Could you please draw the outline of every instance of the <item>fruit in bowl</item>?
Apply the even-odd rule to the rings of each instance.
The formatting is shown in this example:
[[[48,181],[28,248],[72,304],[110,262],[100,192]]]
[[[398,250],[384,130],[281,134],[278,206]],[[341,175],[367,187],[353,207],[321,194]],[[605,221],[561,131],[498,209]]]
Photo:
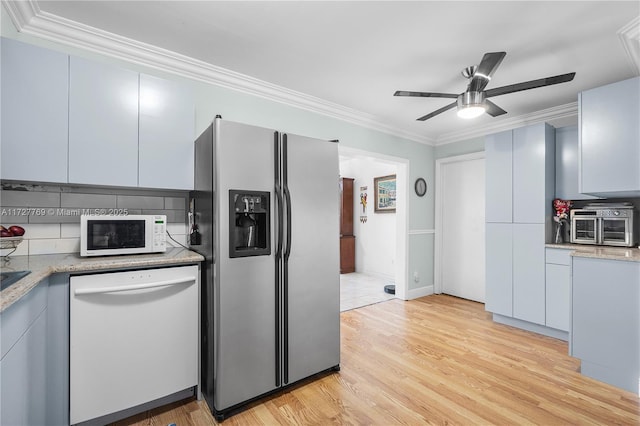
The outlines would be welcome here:
[[[13,225],[8,228],[5,227],[0,225],[0,237],[19,237],[24,235],[25,231],[26,230],[22,227],[17,225]]]

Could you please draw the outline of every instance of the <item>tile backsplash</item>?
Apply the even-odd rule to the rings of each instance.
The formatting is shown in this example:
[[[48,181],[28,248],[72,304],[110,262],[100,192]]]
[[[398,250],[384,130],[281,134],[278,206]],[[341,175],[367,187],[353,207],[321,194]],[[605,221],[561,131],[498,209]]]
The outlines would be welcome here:
[[[167,216],[167,229],[171,236],[181,244],[187,245],[187,213],[188,191],[143,190],[120,188],[84,187],[65,185],[40,185],[3,182],[0,192],[0,223],[4,226],[19,225],[26,229],[24,239],[12,255],[29,255],[71,253],[79,253],[80,217],[83,213],[90,212],[94,214],[114,212],[121,214],[163,214]],[[178,246],[177,243],[168,238],[168,246]],[[0,254],[4,255],[9,251],[4,248]]]

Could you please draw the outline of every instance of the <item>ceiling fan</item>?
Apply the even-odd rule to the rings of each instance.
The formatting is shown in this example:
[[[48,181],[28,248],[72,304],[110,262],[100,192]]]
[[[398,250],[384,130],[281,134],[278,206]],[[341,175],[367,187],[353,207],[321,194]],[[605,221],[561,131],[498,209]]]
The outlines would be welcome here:
[[[429,92],[396,91],[393,96],[425,97],[448,98],[456,99],[456,101],[417,119],[419,121],[424,121],[444,112],[457,106],[459,116],[463,118],[473,118],[481,115],[485,112],[493,117],[499,116],[507,112],[489,100],[489,98],[515,92],[537,88],[571,81],[575,77],[575,72],[505,86],[488,90],[484,90],[496,70],[506,55],[506,51],[485,53],[479,65],[466,67],[461,73],[469,81],[466,91],[460,94],[456,94]]]

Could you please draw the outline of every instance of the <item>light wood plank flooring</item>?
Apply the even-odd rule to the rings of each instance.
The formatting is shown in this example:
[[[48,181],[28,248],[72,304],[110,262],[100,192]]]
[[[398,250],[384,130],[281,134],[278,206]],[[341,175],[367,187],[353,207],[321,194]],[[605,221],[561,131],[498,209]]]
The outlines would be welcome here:
[[[565,342],[494,323],[482,304],[443,295],[434,295],[407,302],[393,300],[341,313],[342,370],[274,397],[224,421],[224,425],[273,425],[284,424],[317,425],[331,424],[376,425],[458,424],[463,425],[488,424],[515,425],[533,424],[552,425],[578,424],[587,425],[640,424],[640,399],[636,395],[588,378],[578,373],[579,361],[568,356]],[[204,402],[190,401],[137,416],[119,424],[128,425],[210,425],[215,423]]]

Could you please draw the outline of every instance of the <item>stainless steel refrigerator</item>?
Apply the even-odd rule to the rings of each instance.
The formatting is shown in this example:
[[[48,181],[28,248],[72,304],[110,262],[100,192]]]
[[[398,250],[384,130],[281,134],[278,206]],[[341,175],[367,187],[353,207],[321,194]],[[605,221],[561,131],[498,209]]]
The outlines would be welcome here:
[[[193,220],[200,235],[192,240],[192,248],[205,256],[202,281],[202,300],[201,391],[213,413],[219,421],[241,409],[249,402],[316,374],[339,369],[340,357],[339,312],[339,174],[337,142],[314,139],[224,120],[217,118],[195,141],[195,188],[192,198]]]

